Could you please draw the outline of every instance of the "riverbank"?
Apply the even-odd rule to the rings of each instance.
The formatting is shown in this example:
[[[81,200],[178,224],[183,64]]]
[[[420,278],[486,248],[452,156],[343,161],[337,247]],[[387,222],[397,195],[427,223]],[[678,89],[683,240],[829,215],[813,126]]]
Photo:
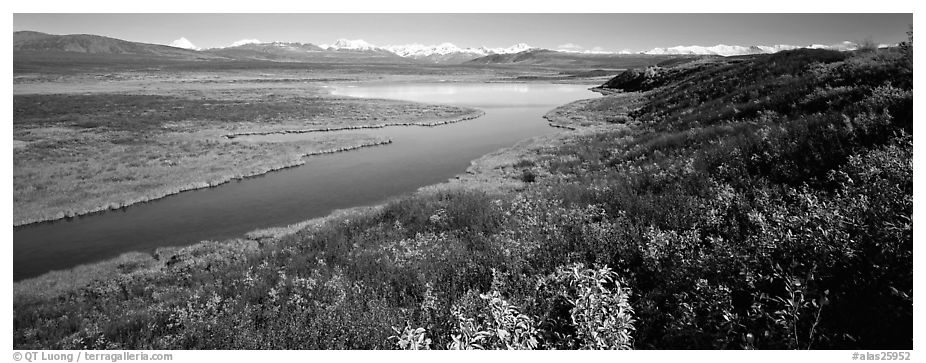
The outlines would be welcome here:
[[[296,142],[259,142],[230,138],[226,135],[302,132],[307,130],[344,131],[384,127],[388,125],[438,125],[468,120],[481,116],[481,110],[389,100],[358,99],[273,92],[267,89],[260,91],[248,87],[222,90],[222,98],[195,99],[173,95],[123,94],[14,95],[14,226],[73,217],[101,211],[118,209],[190,190],[215,186],[231,181],[303,164],[305,156],[387,144],[387,138],[360,133],[338,132],[319,132],[316,136]],[[321,92],[310,88],[302,93]],[[265,96],[255,98],[254,91]]]
[[[337,147],[305,152],[303,150],[324,147],[324,143],[311,144],[307,147],[291,152],[284,151],[280,154],[274,154],[282,157],[278,160],[259,161],[246,168],[215,173],[205,173],[203,167],[192,166],[184,175],[184,180],[189,179],[197,180],[186,184],[179,184],[184,181],[175,179],[163,182],[160,186],[135,193],[128,193],[116,190],[97,192],[106,195],[101,203],[94,207],[95,201],[91,200],[79,204],[89,205],[86,207],[78,207],[57,212],[53,215],[37,213],[36,217],[20,219],[14,223],[14,227],[35,223],[45,222],[77,217],[110,210],[119,210],[136,204],[148,202],[184,192],[199,189],[214,187],[233,181],[265,174],[271,172],[303,165],[306,157],[349,151],[361,148],[392,144],[392,140],[376,137],[357,137],[345,142],[333,142]],[[360,142],[354,145],[350,142]],[[73,198],[73,193],[68,196]]]
[[[612,124],[627,124],[633,121],[629,113],[643,101],[641,92],[620,93],[612,91],[602,91],[598,89],[591,90],[601,93],[607,97],[582,100],[575,101],[552,110],[544,116],[551,126],[573,130],[590,127]]]
[[[387,127],[406,126],[411,126],[432,127],[450,124],[474,119],[485,115],[484,111],[478,110],[474,110],[470,114],[454,118],[437,121],[415,122],[398,122],[351,126],[319,128],[295,130],[276,130],[268,131],[240,132],[224,135],[229,139],[235,139],[240,137],[253,136],[259,136],[277,134],[299,134],[321,132],[328,132],[372,129],[379,129]]]

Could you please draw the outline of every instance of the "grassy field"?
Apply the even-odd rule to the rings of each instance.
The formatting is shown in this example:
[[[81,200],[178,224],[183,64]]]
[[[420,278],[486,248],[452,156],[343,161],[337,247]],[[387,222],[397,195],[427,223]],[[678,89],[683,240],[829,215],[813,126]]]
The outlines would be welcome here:
[[[83,83],[59,85],[51,88],[73,92],[48,94],[43,92],[45,85],[16,85],[21,91],[13,96],[14,176],[14,225],[54,219],[121,207],[162,197],[186,190],[213,186],[232,180],[302,164],[303,156],[388,143],[389,139],[360,132],[318,133],[298,142],[256,142],[225,137],[229,135],[270,133],[319,129],[338,129],[397,124],[438,124],[478,117],[482,113],[472,109],[387,100],[366,100],[328,96],[322,88],[305,83],[283,82],[261,82],[246,77],[229,83],[192,82],[193,78],[184,78],[184,84],[175,79],[140,82],[134,79],[102,85],[89,84],[89,90],[77,92]]]
[[[615,95],[565,106],[546,115],[550,123],[577,128],[571,132],[538,138],[481,158],[460,178],[375,207],[351,210],[286,228],[254,232],[248,238],[161,250],[154,255],[129,254],[116,260],[15,283],[13,344],[16,349],[156,349],[160,348],[345,349],[911,349],[913,340],[912,125],[912,53],[902,48],[846,53],[807,49],[760,56],[678,64],[624,77],[640,93]],[[608,84],[621,89],[623,81]]]

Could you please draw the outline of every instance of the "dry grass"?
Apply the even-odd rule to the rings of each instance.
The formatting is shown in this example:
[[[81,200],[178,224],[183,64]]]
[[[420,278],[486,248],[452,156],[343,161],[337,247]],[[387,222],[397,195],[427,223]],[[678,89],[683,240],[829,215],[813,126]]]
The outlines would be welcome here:
[[[642,93],[618,93],[608,92],[604,97],[592,99],[580,100],[561,106],[547,113],[544,118],[550,121],[550,126],[574,130],[579,128],[611,124],[630,124],[635,121],[627,114],[641,101]]]

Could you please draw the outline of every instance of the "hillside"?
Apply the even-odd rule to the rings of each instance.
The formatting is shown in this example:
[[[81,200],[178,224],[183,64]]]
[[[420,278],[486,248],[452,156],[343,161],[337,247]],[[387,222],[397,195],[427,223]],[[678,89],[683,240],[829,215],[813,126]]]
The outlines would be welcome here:
[[[29,31],[19,31],[13,33],[13,53],[28,53],[32,54],[45,53],[60,56],[61,52],[96,54],[103,54],[149,56],[182,59],[207,59],[216,57],[191,50],[161,45],[141,43],[94,35],[79,34],[71,35],[54,35]]]
[[[319,52],[323,49],[313,44],[291,43],[264,43],[262,44],[247,44],[224,48],[219,48],[206,50],[206,52],[217,55],[234,59],[270,60],[273,61],[295,61],[304,58],[306,53]]]
[[[322,62],[327,63],[381,63],[410,64],[415,62],[411,60],[400,57],[390,52],[377,49],[324,49],[318,45],[303,43],[256,43],[224,48],[219,48],[204,50],[203,53],[239,60],[255,60],[274,61],[316,63]]]
[[[700,56],[621,54],[590,54],[561,52],[542,49],[537,49],[511,54],[495,54],[478,58],[465,62],[465,64],[480,65],[519,65],[551,67],[573,67],[623,69],[644,67],[656,64],[660,62],[672,59],[692,59]]]
[[[295,227],[295,233],[253,233],[252,238],[160,250],[153,256],[139,254],[14,285],[13,346],[17,349],[677,349],[845,349],[896,350],[913,348],[913,136],[912,47],[845,53],[822,50],[794,50],[771,55],[704,59],[632,71],[605,83],[609,96],[565,105],[547,116],[553,124],[577,129],[527,143],[480,159],[460,181],[387,202],[384,206],[341,213]],[[646,67],[659,58],[638,58]]]
[[[450,64],[452,65],[461,64],[480,57],[481,55],[463,52],[452,52],[454,53],[441,54],[437,53],[424,55],[411,55],[407,57],[424,63],[443,64]]]

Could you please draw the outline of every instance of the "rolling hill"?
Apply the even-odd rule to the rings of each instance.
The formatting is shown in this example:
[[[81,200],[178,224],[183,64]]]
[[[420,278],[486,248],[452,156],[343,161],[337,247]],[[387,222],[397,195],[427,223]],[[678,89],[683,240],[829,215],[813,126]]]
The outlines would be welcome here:
[[[495,54],[474,59],[464,63],[472,65],[512,65],[550,67],[572,67],[618,69],[637,68],[651,66],[667,60],[680,58],[693,59],[700,56],[686,55],[682,56],[676,55],[614,54],[595,54],[563,52],[543,49],[534,49],[518,53],[510,54]]]
[[[381,49],[371,48],[338,49],[331,47],[323,47],[309,43],[283,42],[274,42],[272,43],[253,43],[223,48],[214,48],[201,51],[204,53],[237,60],[259,60],[283,62],[330,63],[395,63],[400,64],[413,62],[412,60],[403,58],[393,53]]]
[[[27,52],[32,53],[41,53],[56,54],[61,52],[95,54],[109,54],[149,56],[189,60],[194,59],[211,59],[217,57],[209,53],[199,52],[192,50],[162,45],[134,42],[101,36],[84,34],[56,35],[30,31],[19,31],[13,33],[13,46],[14,54]]]
[[[246,44],[232,47],[208,49],[203,52],[229,58],[238,59],[270,60],[277,61],[284,61],[299,60],[303,53],[323,51],[320,47],[312,44],[292,43],[265,43],[261,44]]]

